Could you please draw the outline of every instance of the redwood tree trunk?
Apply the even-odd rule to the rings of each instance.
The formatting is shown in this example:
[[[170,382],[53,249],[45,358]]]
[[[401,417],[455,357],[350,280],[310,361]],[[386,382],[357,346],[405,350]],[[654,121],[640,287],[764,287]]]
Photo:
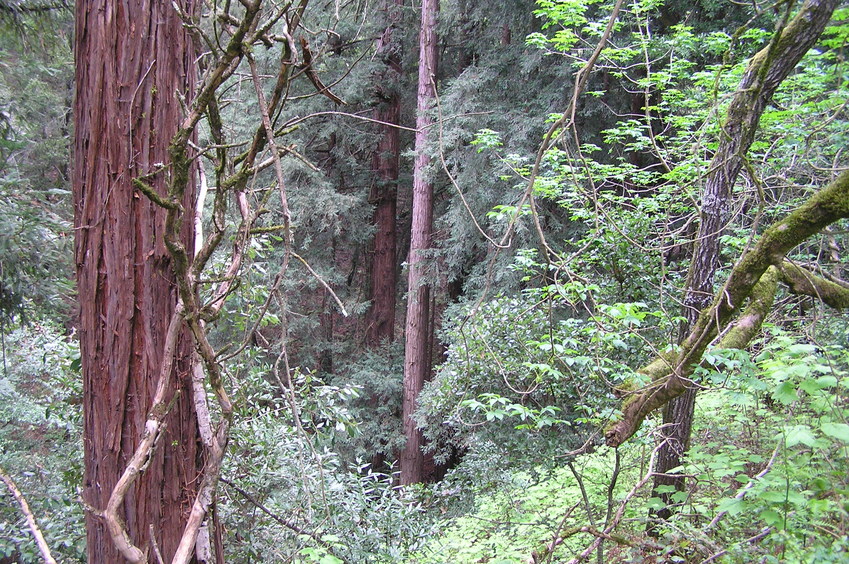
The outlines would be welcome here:
[[[84,385],[84,446],[85,466],[83,498],[94,510],[103,510],[115,484],[141,438],[162,361],[164,336],[177,300],[170,258],[163,242],[165,211],[132,188],[132,180],[168,162],[168,145],[182,115],[176,93],[190,99],[195,73],[192,44],[169,0],[98,2],[79,0],[76,4],[76,81],[74,158],[75,250],[80,307],[80,339]],[[166,428],[147,468],[129,490],[121,512],[133,544],[152,554],[151,530],[166,562],[173,556],[194,497],[200,468],[197,424],[191,401],[191,341],[186,331],[177,347],[171,409],[164,421]],[[101,519],[90,511],[86,515],[89,562],[123,563]],[[161,194],[165,194],[165,172],[148,181]],[[182,230],[187,248],[192,248],[191,222],[186,222]],[[193,210],[194,188],[189,186],[183,206]],[[180,0],[186,12],[193,13],[193,0]]]
[[[744,163],[745,156],[755,137],[761,115],[778,87],[817,40],[838,4],[837,0],[808,0],[793,19],[776,35],[771,44],[753,57],[727,112],[720,143],[709,167],[703,192],[698,235],[689,273],[684,301],[686,321],[682,324],[679,341],[686,337],[698,318],[700,311],[710,304],[714,295],[713,281],[719,265],[720,239],[730,215],[730,201],[733,187]],[[654,487],[671,484],[678,492],[684,489],[683,477],[668,474],[671,469],[679,467],[689,445],[697,389],[689,385],[684,393],[671,400],[663,410],[663,443],[658,451]],[[667,505],[656,513],[657,517],[665,520],[671,516],[672,492],[657,494]],[[651,522],[648,530],[654,531]]]
[[[374,78],[378,104],[373,113],[373,118],[381,123],[380,130],[381,137],[372,159],[374,182],[369,199],[375,206],[373,221],[375,232],[371,271],[371,306],[366,334],[367,346],[375,347],[394,340],[395,311],[397,286],[396,263],[397,234],[396,227],[397,197],[400,145],[398,125],[400,121],[400,101],[397,86],[402,71],[400,60],[398,40],[393,37],[400,15],[401,0],[388,0],[384,8],[387,14],[387,26],[377,44],[377,56],[383,59],[385,68]]]
[[[433,189],[430,180],[425,177],[430,160],[427,150],[428,129],[432,122],[428,114],[435,96],[434,85],[436,78],[437,52],[436,22],[439,5],[438,0],[423,0],[420,39],[420,53],[417,107],[418,113],[415,152],[411,238],[408,266],[408,299],[406,323],[403,405],[403,427],[406,443],[400,458],[401,483],[405,485],[422,481],[424,456],[422,450],[423,438],[413,419],[419,393],[430,374],[431,362],[429,355],[430,288],[424,281],[424,257],[422,251],[430,249],[433,213]]]

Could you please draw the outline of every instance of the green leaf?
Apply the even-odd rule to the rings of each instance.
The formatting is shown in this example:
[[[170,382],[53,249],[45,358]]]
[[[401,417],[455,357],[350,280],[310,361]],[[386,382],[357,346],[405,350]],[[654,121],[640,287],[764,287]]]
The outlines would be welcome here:
[[[842,423],[827,423],[829,422],[821,424],[820,428],[825,435],[837,439],[846,443],[849,443],[849,425]]]
[[[809,426],[805,425],[798,425],[789,428],[785,428],[784,433],[787,448],[802,444],[811,447],[815,444],[816,440]]]
[[[690,491],[678,491],[671,496],[671,500],[675,503],[684,503],[689,499],[690,495]]]
[[[666,507],[666,505],[663,500],[657,497],[653,497],[648,500],[646,505],[650,509],[658,510],[662,509]]]
[[[782,515],[776,511],[771,509],[766,509],[760,513],[760,518],[769,526],[777,526],[782,524],[784,519]]]
[[[764,491],[757,495],[757,499],[770,503],[784,503],[786,499],[786,495],[784,492],[774,491]]]
[[[798,399],[797,391],[794,385],[789,381],[783,383],[777,387],[773,393],[774,399],[786,405],[792,403]]]
[[[809,380],[811,379],[802,381],[800,384],[799,388],[808,394],[813,394],[821,390],[822,386],[818,382],[817,380]]]
[[[716,510],[720,512],[725,512],[732,516],[737,514],[746,509],[747,503],[743,499],[733,498],[726,498],[721,501]]]

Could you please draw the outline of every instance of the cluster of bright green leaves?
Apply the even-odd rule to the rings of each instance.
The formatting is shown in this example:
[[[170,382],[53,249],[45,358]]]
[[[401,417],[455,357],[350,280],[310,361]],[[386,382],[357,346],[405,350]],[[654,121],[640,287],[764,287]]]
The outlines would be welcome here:
[[[528,561],[532,553],[540,553],[555,538],[561,538],[553,552],[554,562],[564,561],[581,551],[590,536],[585,533],[575,534],[574,529],[588,522],[587,508],[578,502],[582,499],[581,487],[570,470],[562,466],[557,469],[536,468],[512,474],[509,482],[500,484],[499,488],[483,495],[466,515],[444,519],[439,526],[440,534],[432,539],[415,555],[416,561],[425,564],[449,562],[485,562],[507,564],[516,564]],[[595,453],[582,458],[576,467],[582,477],[583,485],[593,504],[590,509],[599,523],[603,523],[607,509],[606,502],[614,460],[613,451],[601,449]],[[638,465],[626,464],[614,489],[613,500],[624,494],[631,481],[637,478]],[[636,512],[628,511],[627,517],[636,517]]]
[[[521,299],[500,298],[488,301],[471,317],[466,309],[456,309],[444,337],[449,344],[447,359],[432,382],[427,384],[419,399],[420,415],[426,434],[436,444],[447,437],[452,442],[473,450],[477,444],[492,441],[503,446],[505,454],[519,458],[528,455],[537,461],[546,448],[563,451],[569,444],[583,442],[596,426],[614,416],[612,388],[637,377],[632,368],[645,359],[644,345],[665,321],[662,312],[648,310],[643,303],[599,304],[591,314],[579,309],[594,300],[593,288],[576,283],[553,283],[544,287],[526,290]]]
[[[740,351],[717,351],[710,357],[716,369],[708,370],[715,385],[722,382],[724,389],[704,395],[700,401],[699,441],[694,444],[687,465],[680,470],[695,477],[694,489],[676,493],[673,501],[687,504],[689,512],[711,518],[718,512],[725,513],[716,532],[729,545],[732,555],[751,557],[755,553],[770,561],[842,561],[848,548],[843,532],[849,524],[846,508],[849,503],[849,475],[841,461],[849,455],[849,410],[846,406],[849,369],[849,355],[844,347],[815,345],[773,328],[773,336],[753,359]],[[768,529],[757,548],[739,540]]]

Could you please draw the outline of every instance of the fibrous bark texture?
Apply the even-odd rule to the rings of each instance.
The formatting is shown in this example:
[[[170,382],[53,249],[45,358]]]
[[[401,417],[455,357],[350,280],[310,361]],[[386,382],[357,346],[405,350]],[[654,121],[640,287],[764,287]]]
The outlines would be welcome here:
[[[92,510],[87,513],[88,562],[124,562],[97,513],[103,510],[118,479],[141,439],[163,360],[164,340],[178,299],[170,256],[164,244],[166,210],[134,190],[132,179],[166,168],[146,181],[164,197],[169,143],[182,117],[178,95],[190,101],[195,73],[192,43],[169,0],[101,2],[81,0],[76,3],[76,80],[74,161],[75,251],[80,306],[80,339],[84,384],[84,432],[85,466],[83,497]],[[130,488],[119,513],[134,544],[151,554],[154,542],[168,562],[174,553],[185,525],[185,518],[195,494],[199,472],[198,428],[191,401],[191,341],[185,330],[180,337],[166,400],[172,405],[164,421],[165,429],[147,467]],[[194,190],[190,183],[182,203],[184,209],[193,209]],[[181,229],[186,247],[191,248],[191,221]],[[179,0],[185,13],[193,13],[192,0]]]
[[[375,206],[373,221],[375,229],[373,253],[371,265],[371,306],[366,334],[366,343],[372,347],[394,340],[395,311],[397,282],[396,273],[396,255],[397,237],[396,222],[397,200],[397,186],[399,166],[400,144],[398,125],[400,121],[400,98],[397,91],[397,84],[401,77],[400,48],[399,41],[394,38],[400,15],[400,0],[387,0],[385,7],[388,22],[383,34],[377,43],[377,54],[385,62],[382,71],[375,79],[377,104],[372,117],[380,123],[380,140],[372,157],[373,185],[369,199]]]
[[[428,166],[431,160],[427,150],[427,138],[431,119],[428,113],[435,97],[437,54],[436,19],[439,6],[438,0],[423,0],[420,40],[420,61],[419,65],[417,130],[415,144],[416,153],[414,173],[411,240],[408,267],[408,300],[406,326],[403,404],[403,428],[407,443],[400,456],[401,484],[409,484],[422,481],[424,456],[422,451],[423,437],[413,418],[419,394],[431,370],[428,345],[430,312],[430,288],[424,281],[424,251],[430,247],[433,215],[432,184],[426,176]]]

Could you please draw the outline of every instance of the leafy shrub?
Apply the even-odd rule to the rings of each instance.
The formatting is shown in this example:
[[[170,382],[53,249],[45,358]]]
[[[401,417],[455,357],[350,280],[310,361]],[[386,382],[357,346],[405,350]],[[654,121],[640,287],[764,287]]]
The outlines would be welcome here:
[[[0,465],[11,475],[26,498],[54,555],[66,561],[85,561],[84,514],[76,492],[82,478],[81,401],[82,397],[78,347],[75,341],[66,338],[56,326],[43,322],[17,328],[4,337],[4,370],[0,383]],[[0,506],[0,556],[13,557],[19,562],[41,562],[41,557],[15,500],[4,492]]]

